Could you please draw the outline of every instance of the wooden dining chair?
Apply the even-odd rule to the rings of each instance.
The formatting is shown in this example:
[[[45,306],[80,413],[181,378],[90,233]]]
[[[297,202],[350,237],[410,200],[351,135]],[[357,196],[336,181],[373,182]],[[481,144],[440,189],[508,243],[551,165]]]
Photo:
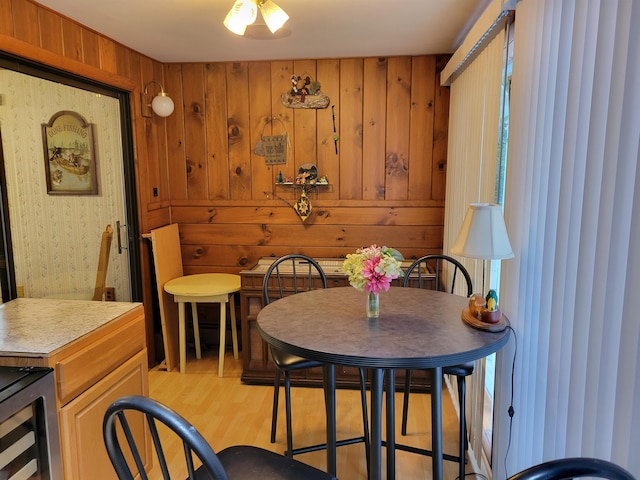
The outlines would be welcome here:
[[[168,407],[148,397],[134,395],[123,397],[112,403],[106,410],[103,421],[103,438],[107,452],[119,480],[148,479],[152,469],[155,473],[152,478],[159,478],[160,473],[165,480],[173,478],[200,480],[258,479],[263,480],[335,480],[334,476],[303,463],[261,448],[250,446],[234,446],[226,448],[216,453],[199,431],[184,418]],[[174,452],[168,451],[166,446],[175,444],[176,435],[184,458],[184,466],[179,473],[169,467],[168,456],[173,456]]]
[[[454,294],[457,280],[464,280],[463,290],[469,297],[472,293],[472,282],[469,273],[461,263],[452,257],[437,254],[424,256],[416,260],[408,267],[403,280],[403,287],[429,288]],[[442,368],[443,373],[456,376],[460,411],[459,434],[460,447],[457,458],[459,465],[459,478],[463,479],[465,475],[466,453],[468,445],[466,430],[465,408],[466,384],[466,377],[472,374],[474,370],[474,361],[463,364]],[[406,370],[403,400],[403,407],[401,433],[406,436],[410,389],[412,370]],[[464,290],[464,283],[466,283],[466,290]]]
[[[265,305],[283,297],[305,291],[309,291],[318,288],[327,288],[328,284],[325,272],[315,259],[299,254],[290,254],[279,258],[272,263],[265,274],[263,282],[263,294]],[[270,353],[276,367],[274,387],[271,433],[271,442],[275,444],[281,375],[284,375],[287,450],[286,454],[291,457],[295,454],[304,453],[327,448],[325,444],[293,449],[291,416],[290,372],[297,370],[323,366],[322,362],[314,361],[290,354],[270,345]],[[359,368],[362,411],[364,428],[363,437],[345,440],[340,440],[335,444],[339,446],[364,441],[368,466],[369,464],[369,436],[364,369]]]

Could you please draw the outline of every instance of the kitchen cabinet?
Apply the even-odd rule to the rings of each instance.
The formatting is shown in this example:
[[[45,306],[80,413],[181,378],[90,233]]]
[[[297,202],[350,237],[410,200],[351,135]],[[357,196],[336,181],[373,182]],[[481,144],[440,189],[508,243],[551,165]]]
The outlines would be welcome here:
[[[148,376],[144,313],[142,305],[138,303],[35,299],[17,299],[0,306],[0,333],[2,337],[0,348],[0,366],[46,366],[54,369],[63,473],[65,480],[82,479],[113,479],[117,478],[103,446],[102,423],[104,413],[108,405],[118,398],[129,394],[148,395]],[[141,417],[133,429],[135,436],[147,436]],[[148,449],[143,454],[147,462],[151,461],[150,444],[146,442]]]
[[[257,328],[257,315],[264,305],[262,286],[266,271],[276,258],[263,256],[251,269],[241,271],[240,310],[241,320],[243,371],[241,379],[246,384],[274,384],[275,366],[270,357],[268,345],[262,338]],[[316,259],[326,274],[329,288],[349,286],[348,277],[340,271],[343,259],[321,259]],[[291,383],[300,386],[322,386],[322,368],[313,368],[291,372]],[[358,368],[336,365],[336,385],[340,388],[359,388]],[[412,390],[425,391],[429,386],[428,372],[416,371],[412,377]],[[396,386],[403,385],[405,371],[396,371]],[[293,282],[289,282],[285,294],[294,294]],[[401,286],[401,278],[392,282],[392,286]],[[405,270],[413,262],[405,261],[402,265]],[[299,283],[298,288],[303,290],[307,287]],[[300,278],[299,282],[306,282],[306,278]],[[363,313],[365,307],[363,293]]]

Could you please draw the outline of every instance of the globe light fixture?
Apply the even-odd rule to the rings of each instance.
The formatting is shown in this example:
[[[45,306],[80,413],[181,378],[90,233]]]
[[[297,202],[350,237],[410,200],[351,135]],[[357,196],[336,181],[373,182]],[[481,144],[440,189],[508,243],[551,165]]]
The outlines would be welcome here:
[[[156,81],[151,81],[145,85],[144,91],[141,95],[141,103],[142,115],[146,117],[151,117],[150,109],[157,115],[161,117],[168,117],[174,110],[174,102],[165,92],[162,84]],[[160,93],[153,97],[152,101],[149,103],[149,86],[156,83],[160,88]]]

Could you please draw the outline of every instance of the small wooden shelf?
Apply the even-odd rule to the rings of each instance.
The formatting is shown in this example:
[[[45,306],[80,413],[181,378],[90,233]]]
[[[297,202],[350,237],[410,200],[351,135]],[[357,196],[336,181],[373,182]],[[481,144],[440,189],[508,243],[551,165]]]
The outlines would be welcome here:
[[[303,184],[299,184],[291,182],[284,182],[280,183],[276,182],[275,184],[276,188],[278,186],[286,188],[290,188],[303,190],[305,193],[309,193],[309,192],[321,187],[328,187],[332,184],[328,183],[317,183],[313,184],[309,183]]]

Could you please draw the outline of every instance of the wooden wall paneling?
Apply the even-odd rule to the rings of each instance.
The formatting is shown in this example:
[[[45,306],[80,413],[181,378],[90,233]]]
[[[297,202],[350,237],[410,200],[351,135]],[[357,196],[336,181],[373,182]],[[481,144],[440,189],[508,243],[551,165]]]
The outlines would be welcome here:
[[[244,62],[235,62],[227,64],[227,88],[228,110],[229,168],[230,187],[231,199],[251,199],[250,156],[251,142],[249,118],[249,99],[248,64]]]
[[[183,97],[182,64],[170,64],[163,67],[163,76],[165,91],[174,100],[174,112],[162,122],[166,127],[166,155],[157,157],[157,161],[161,163],[161,171],[165,171],[167,176],[166,183],[161,183],[161,200],[188,199],[188,189],[187,185],[188,171],[186,152],[186,142],[185,101]],[[165,139],[158,139],[164,143]],[[159,179],[164,180],[163,175]]]
[[[63,53],[65,57],[82,62],[83,60],[83,54],[82,27],[78,24],[66,18],[62,18],[62,31]]]
[[[276,134],[286,130],[288,136],[287,155],[286,163],[274,167],[274,176],[281,170],[284,175],[292,175],[295,162],[295,151],[293,147],[295,144],[294,117],[292,109],[285,106],[282,102],[281,95],[292,87],[290,78],[293,73],[293,61],[275,61],[271,63],[271,115],[281,121],[275,122],[273,126],[279,125],[280,129],[276,130]],[[268,191],[272,192],[273,188]],[[269,198],[273,198],[272,194]]]
[[[292,168],[291,175],[294,179],[298,172],[299,167],[304,164],[313,164],[317,166],[317,159],[316,140],[317,132],[316,109],[310,109],[303,108],[299,109],[293,109],[295,138],[296,140],[294,147],[295,162],[288,165]],[[308,75],[313,80],[317,80],[316,69],[316,65],[314,60],[296,60],[293,64],[293,74],[304,78]]]
[[[174,132],[180,132],[184,126],[180,94],[176,97],[173,89],[167,90],[167,79],[163,65],[155,61],[151,61],[153,72],[148,82],[154,80],[160,82],[168,94],[174,101],[174,112],[168,117],[162,118],[152,113],[151,120],[156,127],[153,148],[154,156],[146,156],[149,170],[154,172],[153,183],[148,183],[148,194],[153,208],[164,208],[168,206],[171,199],[169,178],[173,179],[169,167],[172,163],[169,156],[169,147],[168,142],[171,134],[171,138],[175,138]],[[154,95],[160,92],[157,84],[153,84],[148,87],[151,95],[147,97],[151,102]],[[182,167],[179,171],[184,172],[184,162],[181,162]],[[141,83],[142,92],[147,83]],[[140,116],[142,110],[135,112]],[[142,57],[137,57],[141,59],[135,63],[140,63]],[[187,175],[183,173],[183,177]]]
[[[144,141],[138,144],[138,154],[144,154],[144,158],[160,158],[166,156],[164,137],[164,125],[158,121],[156,117],[142,117],[141,113],[143,98],[150,98],[156,92],[157,86],[153,83],[149,88],[150,95],[146,97],[140,97],[137,104],[139,108],[134,112],[139,118],[139,123],[142,127]],[[138,194],[143,200],[143,204],[148,208],[155,208],[161,197],[154,197],[152,189],[157,188],[160,193],[162,189],[159,180],[160,175],[158,170],[163,163],[158,161],[141,163],[138,168],[144,171],[144,174],[139,175]],[[153,61],[145,57],[139,60],[139,72],[140,92],[144,92],[144,86],[155,79],[156,71]]]
[[[316,70],[317,80],[321,85],[321,92],[330,98],[329,108],[317,110],[317,134],[316,138],[317,148],[317,164],[319,175],[327,177],[330,184],[329,188],[318,189],[318,196],[322,199],[337,199],[339,194],[338,187],[340,156],[340,143],[338,139],[338,151],[335,149],[332,112],[332,106],[334,106],[336,128],[339,132],[340,110],[340,59],[322,59],[316,61]]]
[[[362,199],[362,126],[363,94],[362,90],[363,82],[363,59],[342,59],[340,67],[340,98],[341,102],[340,115],[340,129],[339,133],[341,150],[340,159],[339,198],[347,200]]]
[[[98,42],[100,61],[100,69],[113,73],[117,73],[117,67],[115,46],[115,42],[108,38],[98,34]]]
[[[49,10],[44,8],[38,8],[38,20],[40,28],[40,41],[42,47],[56,54],[63,55],[64,51],[63,44],[62,25],[60,16]]]
[[[204,69],[202,64],[190,64],[182,64],[182,74],[184,109],[184,126],[187,181],[187,199],[208,199],[208,167],[206,143],[205,114]]]
[[[433,132],[433,158],[432,181],[432,198],[435,200],[440,200],[444,201],[445,197],[446,177],[447,151],[448,133],[450,88],[445,86],[440,86],[440,71],[439,69],[436,78],[435,113],[435,118]]]
[[[428,200],[432,198],[432,155],[435,94],[435,56],[420,56],[412,58],[412,63],[410,133],[408,183],[408,200]]]
[[[386,171],[385,194],[385,200],[398,200],[407,199],[409,150],[409,135],[411,104],[411,88],[420,88],[420,85],[411,86],[411,57],[392,57],[388,59],[387,81],[388,85],[387,98],[387,125],[386,158],[385,167]]]
[[[364,72],[363,99],[363,125],[362,129],[363,141],[363,189],[362,196],[363,200],[385,199],[385,175],[386,128],[387,70],[388,62],[387,58],[366,58],[363,65]]]
[[[271,111],[271,68],[269,62],[254,62],[249,64],[248,70],[249,78],[249,105],[250,147],[251,171],[250,175],[251,183],[251,196],[253,200],[261,201],[265,199],[265,192],[272,192],[275,179],[281,165],[267,166],[264,156],[255,153],[257,143],[261,141],[262,135],[278,135],[283,133],[283,125],[278,121],[273,122]]]
[[[237,274],[243,270],[249,269],[264,257],[271,257],[276,258],[293,252],[290,246],[255,246],[241,245],[235,246],[224,245],[216,247],[214,257],[217,263],[213,268],[211,263],[212,259],[205,255],[199,256],[189,264],[184,264],[184,274],[208,273],[212,271]],[[295,249],[314,258],[344,258],[348,253],[353,253],[355,249],[345,246],[307,246]],[[420,246],[420,247],[401,245],[399,250],[407,260],[416,259],[424,255],[442,253],[442,246],[436,247]],[[198,250],[196,246],[186,245],[183,249],[183,262],[193,257],[192,251]]]
[[[152,191],[149,169],[152,167],[148,162],[140,162],[139,159],[148,158],[148,146],[152,144],[150,138],[152,134],[151,129],[151,124],[140,115],[142,100],[139,94],[143,88],[139,86],[136,91],[131,94],[131,103],[133,122],[133,137],[140,140],[135,142],[134,146],[135,150],[135,169],[136,185],[138,201],[139,220],[141,232],[147,232],[146,217],[146,213],[153,202]],[[132,66],[133,76],[138,85],[144,85],[143,63],[147,63],[150,69],[150,60],[138,56],[137,59]]]
[[[127,78],[131,78],[131,50],[119,43],[114,44],[115,49],[116,69],[117,74]]]
[[[14,34],[15,38],[32,45],[41,47],[40,40],[40,35],[38,17],[38,11],[39,7],[31,2],[26,0],[12,0],[12,7]]]
[[[227,108],[226,93],[227,89],[226,78],[226,65],[222,63],[211,63],[205,65],[205,94],[206,108],[205,112],[206,124],[208,174],[208,190],[210,199],[229,199],[230,195],[229,186],[229,159],[227,125]]]
[[[394,225],[383,226],[359,225],[314,225],[312,229],[300,224],[285,225],[273,224],[267,226],[256,224],[245,224],[240,228],[231,228],[227,225],[216,224],[206,225],[181,224],[181,243],[200,246],[213,244],[286,246],[299,250],[313,246],[342,246],[350,250],[373,243],[392,246],[400,250],[404,246],[424,245],[428,246],[440,244],[443,231],[441,226],[416,225],[416,226],[402,226],[402,235],[398,235],[398,228]],[[194,258],[189,258],[185,264],[193,264]]]
[[[0,34],[8,35],[13,37],[14,35],[13,19],[12,4],[12,0],[0,0],[0,11],[3,13],[0,17]]]
[[[332,225],[385,225],[389,226],[422,225],[429,225],[442,226],[444,220],[443,205],[429,205],[425,202],[419,204],[389,206],[380,202],[373,203],[367,202],[360,206],[343,206],[336,202],[330,203],[318,200],[318,209],[325,213],[318,213],[317,224]],[[173,222],[183,224],[231,224],[241,224],[254,223],[259,225],[265,224],[292,225],[291,207],[281,202],[274,206],[250,206],[235,204],[212,206],[205,206],[185,205],[172,207],[173,214],[172,218]]]
[[[83,28],[82,31],[82,55],[83,53],[82,61],[86,64],[100,69],[100,56],[99,39],[97,34],[89,29]]]

